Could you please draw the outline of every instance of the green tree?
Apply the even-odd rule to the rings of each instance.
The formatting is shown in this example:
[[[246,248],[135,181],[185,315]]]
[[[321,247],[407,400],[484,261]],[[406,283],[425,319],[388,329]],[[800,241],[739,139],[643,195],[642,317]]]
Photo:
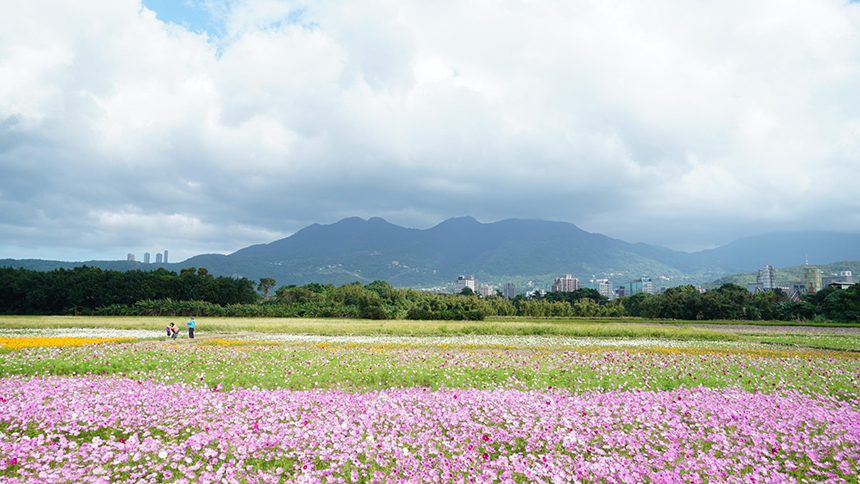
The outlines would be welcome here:
[[[658,297],[659,303],[659,317],[676,319],[689,320],[702,319],[704,315],[702,309],[702,300],[701,295],[695,287],[688,285],[669,288],[662,294]]]
[[[651,294],[645,293],[637,293],[623,299],[622,303],[625,308],[628,315],[636,317],[643,317],[642,310],[642,302],[655,298]]]
[[[259,280],[259,285],[258,283],[257,289],[263,292],[263,297],[268,299],[268,293],[270,289],[274,287],[276,283],[275,279],[268,277],[264,277]]]
[[[812,320],[815,316],[815,306],[806,301],[785,301],[777,304],[775,309],[779,318],[783,320],[795,320],[799,321],[806,320]]]

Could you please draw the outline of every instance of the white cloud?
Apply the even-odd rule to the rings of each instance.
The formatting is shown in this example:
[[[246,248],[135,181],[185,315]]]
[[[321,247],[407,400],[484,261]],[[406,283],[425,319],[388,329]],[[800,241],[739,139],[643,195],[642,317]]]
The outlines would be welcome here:
[[[0,220],[4,229],[0,247],[17,256],[74,250],[114,255],[126,244],[176,244],[189,249],[226,252],[279,237],[314,222],[328,223],[349,215],[384,216],[401,225],[424,227],[450,216],[471,214],[485,221],[514,217],[566,220],[608,235],[681,247],[708,246],[752,233],[805,228],[860,230],[860,204],[838,194],[860,182],[860,97],[860,5],[831,0],[695,3],[666,0],[644,4],[615,1],[452,2],[307,2],[252,0],[206,2],[225,32],[220,39],[161,22],[137,0],[34,1],[0,5]]]

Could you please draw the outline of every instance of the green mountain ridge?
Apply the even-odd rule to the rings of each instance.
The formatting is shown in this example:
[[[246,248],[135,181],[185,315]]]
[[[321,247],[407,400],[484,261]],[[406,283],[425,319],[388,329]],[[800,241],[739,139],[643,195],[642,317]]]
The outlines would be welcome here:
[[[570,223],[511,219],[490,223],[481,223],[470,217],[451,218],[429,229],[410,229],[391,224],[380,218],[363,219],[352,217],[327,225],[313,224],[286,238],[241,249],[231,254],[202,254],[178,263],[156,264],[122,261],[91,261],[83,263],[30,260],[1,260],[0,265],[41,270],[86,265],[115,270],[153,270],[160,267],[174,271],[191,266],[207,268],[213,275],[244,277],[254,280],[264,277],[273,277],[279,285],[315,283],[339,285],[358,281],[364,283],[382,280],[399,287],[438,288],[450,287],[458,275],[475,275],[480,283],[501,284],[514,281],[521,292],[533,287],[548,289],[555,277],[571,274],[583,283],[593,278],[607,278],[617,287],[642,275],[649,275],[661,286],[713,283],[738,273],[747,274],[769,264],[779,267],[792,267],[807,257],[822,264],[860,259],[860,234],[809,232],[770,234],[742,239],[715,249],[689,253],[641,243],[630,243],[600,234],[589,233]]]

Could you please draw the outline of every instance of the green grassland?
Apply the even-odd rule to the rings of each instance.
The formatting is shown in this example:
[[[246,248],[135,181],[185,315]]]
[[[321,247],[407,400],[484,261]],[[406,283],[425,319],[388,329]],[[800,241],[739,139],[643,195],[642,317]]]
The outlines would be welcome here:
[[[617,338],[656,338],[684,340],[738,341],[738,336],[730,332],[655,324],[633,324],[588,320],[542,320],[512,319],[480,322],[470,321],[433,321],[289,318],[223,318],[198,319],[196,326],[198,332],[226,334],[251,332],[258,333],[280,333],[326,335],[383,335],[416,336],[487,335],[532,336],[536,335],[582,337]],[[185,328],[186,317],[119,317],[97,316],[0,316],[0,329],[43,328],[96,328],[161,330],[172,321]]]
[[[548,336],[585,338],[640,338],[687,341],[744,342],[805,348],[860,352],[860,333],[837,333],[826,330],[851,326],[842,324],[801,325],[793,332],[791,324],[755,323],[730,321],[708,321],[708,325],[719,325],[719,329],[695,327],[695,322],[672,321],[634,320],[627,321],[583,319],[540,319],[508,318],[485,321],[434,321],[286,318],[204,318],[197,321],[197,333],[202,336],[243,334],[247,333],[324,335],[329,336],[372,336],[377,335],[427,337],[469,335]],[[171,316],[151,317],[74,316],[0,316],[0,329],[95,328],[162,331],[169,322],[175,322],[183,329],[188,318]],[[765,330],[772,326],[783,326],[780,332],[766,333],[750,331],[743,327],[755,326]]]
[[[850,352],[860,355],[860,334],[782,334],[776,335],[772,334],[768,335],[758,333],[754,334],[748,333],[741,333],[740,337],[745,341],[796,348],[821,349]]]

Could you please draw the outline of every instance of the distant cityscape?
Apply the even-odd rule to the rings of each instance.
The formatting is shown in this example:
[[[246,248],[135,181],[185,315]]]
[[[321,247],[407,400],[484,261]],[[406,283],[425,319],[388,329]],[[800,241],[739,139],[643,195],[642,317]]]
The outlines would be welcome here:
[[[756,282],[749,283],[747,288],[749,292],[754,293],[779,290],[788,295],[790,300],[799,300],[801,295],[807,293],[815,293],[827,287],[846,289],[856,283],[851,270],[840,271],[839,275],[823,276],[822,271],[819,267],[809,265],[807,260],[803,274],[803,280],[794,281],[788,286],[777,286],[777,272],[773,265],[766,265],[756,273]],[[666,291],[666,286],[658,289],[650,276],[644,275],[633,280],[616,286],[608,278],[596,278],[584,283],[570,274],[566,274],[562,277],[556,277],[550,289],[551,292],[573,292],[584,288],[596,290],[601,296],[611,300],[631,296],[638,293],[655,294]],[[454,284],[454,293],[460,293],[467,288],[481,297],[487,297],[500,295],[507,299],[513,299],[518,295],[516,283],[508,282],[500,286],[488,284],[480,284],[474,275],[459,275]],[[155,254],[155,264],[169,263],[169,250]],[[539,287],[523,292],[524,296],[543,295],[547,292]],[[151,254],[145,251],[142,264],[151,264]],[[133,262],[137,261],[134,253],[127,253],[127,261]],[[702,293],[706,291],[702,286],[696,286],[697,290]],[[394,260],[395,266],[400,264]]]
[[[562,277],[556,277],[551,287],[551,292],[572,292],[585,288],[596,290],[600,295],[609,299],[621,298],[641,292],[652,294],[656,293],[654,284],[650,277],[644,276],[615,288],[609,279],[593,279],[586,283],[580,283],[580,279],[573,277],[570,273]],[[507,299],[514,299],[517,294],[517,288],[515,283],[509,282],[500,287],[488,284],[480,284],[473,274],[468,276],[460,275],[455,282],[454,293],[460,293],[467,288],[482,297],[496,296],[500,294]],[[535,288],[523,293],[525,296],[542,295],[547,292],[540,288]]]
[[[803,280],[799,281],[794,281],[788,286],[778,286],[776,282],[777,270],[770,264],[757,271],[756,282],[748,284],[748,290],[753,293],[768,291],[779,290],[789,295],[789,299],[796,300],[804,293],[815,293],[827,287],[835,287],[841,289],[846,289],[855,283],[852,271],[840,271],[839,275],[823,277],[821,268],[812,266],[804,265]]]
[[[168,256],[168,250],[164,250],[163,253],[155,253],[155,263],[158,264],[165,263],[169,263]],[[151,254],[145,251],[142,263],[147,264],[151,264]],[[127,253],[127,261],[132,262],[136,262],[136,256],[132,253]]]
[[[801,295],[807,293],[815,293],[827,287],[846,289],[856,283],[851,271],[840,271],[839,275],[823,277],[820,267],[807,265],[804,269],[804,280],[794,281],[788,286],[777,286],[777,270],[770,264],[757,271],[756,282],[748,284],[747,290],[752,293],[780,290],[793,300],[799,300]],[[582,283],[569,273],[562,277],[556,277],[551,287],[551,292],[573,292],[583,288],[596,290],[600,295],[608,299],[624,298],[639,293],[655,294],[666,291],[665,286],[658,291],[651,277],[646,275],[615,287],[609,279],[592,279],[587,283]],[[514,299],[517,294],[516,283],[505,283],[502,289],[490,284],[479,284],[474,275],[460,275],[455,282],[454,293],[460,293],[467,288],[482,297],[501,295],[507,299]],[[547,293],[543,289],[535,288],[523,294],[527,296]],[[695,286],[699,292],[704,293],[705,289],[700,286]]]

